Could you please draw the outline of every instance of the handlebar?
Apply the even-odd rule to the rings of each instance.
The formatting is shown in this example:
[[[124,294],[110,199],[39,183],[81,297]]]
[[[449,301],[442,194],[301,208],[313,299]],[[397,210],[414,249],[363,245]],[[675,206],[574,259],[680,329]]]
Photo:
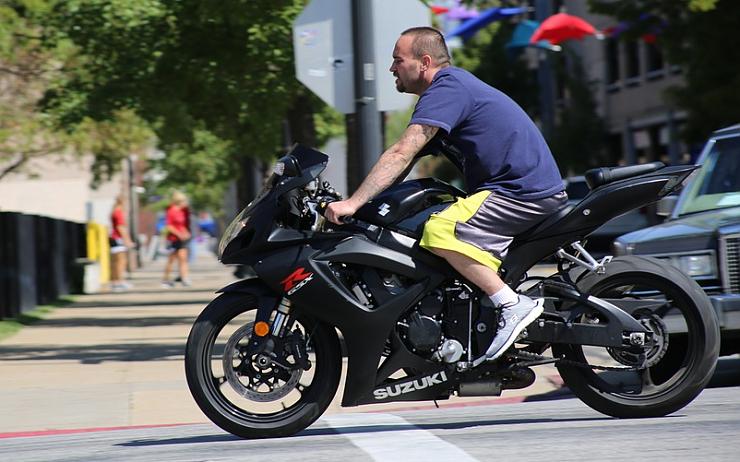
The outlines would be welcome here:
[[[321,215],[325,217],[325,213],[328,205],[341,199],[339,199],[332,197],[322,197],[319,201],[316,209]],[[350,216],[342,216],[340,220],[344,224],[352,224],[356,222],[355,219]]]

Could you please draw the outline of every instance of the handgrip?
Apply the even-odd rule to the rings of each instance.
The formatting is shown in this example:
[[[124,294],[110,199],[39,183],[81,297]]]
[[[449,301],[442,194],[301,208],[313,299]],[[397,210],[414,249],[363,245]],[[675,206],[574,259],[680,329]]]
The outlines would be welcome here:
[[[321,215],[325,217],[325,213],[327,208],[329,204],[336,201],[336,199],[326,197],[328,198],[323,198],[319,201],[317,206],[317,210]],[[342,216],[340,220],[343,224],[352,224],[356,221],[350,216]]]

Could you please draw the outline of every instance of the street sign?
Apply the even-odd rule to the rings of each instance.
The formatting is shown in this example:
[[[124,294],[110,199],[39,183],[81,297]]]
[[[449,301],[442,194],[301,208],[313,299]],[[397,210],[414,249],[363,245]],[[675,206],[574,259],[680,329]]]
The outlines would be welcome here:
[[[351,113],[355,112],[353,72],[353,50],[351,5],[350,0],[312,0],[304,9],[294,22],[293,31],[296,76],[299,80],[328,104],[343,113]]]
[[[343,113],[355,113],[355,105],[353,71],[352,0],[312,0],[294,22],[293,33],[296,73],[298,79],[328,104]],[[375,80],[379,111],[404,109],[414,102],[413,96],[396,92],[393,75],[388,71],[392,61],[392,51],[400,32],[410,27],[430,25],[430,10],[418,0],[367,0],[373,2],[373,29],[375,62],[363,64],[365,80]]]

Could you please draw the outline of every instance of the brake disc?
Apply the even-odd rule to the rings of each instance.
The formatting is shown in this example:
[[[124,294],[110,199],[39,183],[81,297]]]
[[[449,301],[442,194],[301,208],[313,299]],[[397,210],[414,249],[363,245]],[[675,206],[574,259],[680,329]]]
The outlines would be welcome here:
[[[232,334],[225,346],[222,360],[226,378],[232,389],[245,398],[258,402],[269,402],[278,400],[284,397],[294,390],[302,374],[302,369],[296,367],[287,372],[278,365],[267,355],[261,353],[249,356],[239,350],[239,342],[248,342],[252,335],[254,323],[250,322],[241,327]],[[290,374],[286,380],[285,373]]]

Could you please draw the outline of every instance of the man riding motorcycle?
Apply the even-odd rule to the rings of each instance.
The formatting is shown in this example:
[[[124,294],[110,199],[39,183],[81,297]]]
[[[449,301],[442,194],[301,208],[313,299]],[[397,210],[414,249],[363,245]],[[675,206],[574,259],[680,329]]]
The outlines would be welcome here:
[[[365,180],[350,198],[329,205],[325,216],[338,225],[343,217],[352,215],[362,206],[388,187],[404,172],[415,156],[438,132],[464,153],[460,161],[464,171],[468,195],[441,212],[432,215],[426,224],[420,245],[443,258],[463,276],[483,290],[500,311],[500,329],[483,357],[493,361],[507,350],[526,326],[536,319],[543,311],[542,299],[532,299],[511,289],[498,275],[498,270],[514,237],[542,221],[566,204],[567,198],[558,168],[542,135],[528,115],[509,97],[464,70],[450,65],[450,58],[442,33],[431,27],[416,27],[404,31],[396,43],[390,70],[396,78],[397,91],[419,95],[419,99],[407,128],[399,140],[383,153]]]

